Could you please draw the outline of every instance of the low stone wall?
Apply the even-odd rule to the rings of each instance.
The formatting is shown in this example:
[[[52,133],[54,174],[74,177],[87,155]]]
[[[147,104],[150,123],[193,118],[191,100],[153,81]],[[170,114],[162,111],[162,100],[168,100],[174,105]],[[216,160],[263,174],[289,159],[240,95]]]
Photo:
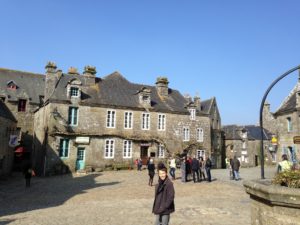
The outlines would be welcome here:
[[[247,193],[250,195],[251,201],[251,225],[300,225],[300,189],[290,188],[271,184],[271,180],[257,180],[255,181],[245,181],[243,184]]]

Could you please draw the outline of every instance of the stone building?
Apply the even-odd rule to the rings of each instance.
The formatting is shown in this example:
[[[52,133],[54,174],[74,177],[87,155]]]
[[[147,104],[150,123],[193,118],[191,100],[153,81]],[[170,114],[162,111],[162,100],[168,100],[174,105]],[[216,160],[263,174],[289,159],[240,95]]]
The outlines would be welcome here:
[[[32,162],[37,172],[44,175],[69,171],[98,169],[108,167],[131,167],[136,158],[142,158],[144,165],[148,157],[153,157],[156,161],[165,160],[170,156],[184,153],[201,156],[211,156],[217,168],[221,163],[221,141],[220,134],[221,120],[215,97],[202,102],[198,96],[192,98],[183,96],[176,90],[169,88],[169,80],[165,77],[158,77],[154,86],[132,83],[125,79],[120,73],[116,72],[102,78],[96,77],[96,69],[91,66],[86,66],[82,75],[72,66],[66,74],[59,70],[54,63],[48,63],[46,67],[46,75],[28,73],[4,69],[0,70],[1,83],[6,83],[0,90],[0,95],[16,117],[21,121],[18,127],[33,140],[31,152],[32,156]],[[26,111],[19,110],[25,103]],[[15,86],[10,88],[11,83]],[[25,145],[25,138],[22,139]]]
[[[0,68],[0,97],[10,111],[14,116],[18,122],[17,128],[20,135],[20,144],[30,153],[32,146],[33,130],[34,110],[38,109],[41,105],[44,93],[45,82],[44,79],[44,75],[31,73],[26,72]]]
[[[251,167],[256,166],[259,164],[261,140],[261,131],[259,126],[249,125],[245,126],[230,125],[226,126],[222,126],[225,134],[224,148],[226,153],[226,157],[229,159],[235,156],[240,160],[241,166],[246,167]],[[272,135],[268,130],[264,129],[264,144],[266,161],[270,163],[272,162],[272,156],[268,152],[271,145],[271,139]]]
[[[295,137],[299,136],[300,132],[300,75],[297,83],[293,89],[281,104],[279,108],[276,112],[272,113],[270,110],[270,104],[265,102],[263,113],[263,126],[274,133],[274,137],[275,141],[270,153],[273,155],[273,159],[278,162],[281,161],[282,154],[287,154],[290,160],[295,163],[299,162],[300,156],[300,145],[293,141]]]
[[[14,148],[10,146],[10,141],[11,135],[14,135],[16,131],[16,126],[17,122],[15,118],[3,102],[0,99],[0,125],[1,123],[0,130],[0,177],[3,176],[7,175],[11,173],[13,167],[14,155]]]

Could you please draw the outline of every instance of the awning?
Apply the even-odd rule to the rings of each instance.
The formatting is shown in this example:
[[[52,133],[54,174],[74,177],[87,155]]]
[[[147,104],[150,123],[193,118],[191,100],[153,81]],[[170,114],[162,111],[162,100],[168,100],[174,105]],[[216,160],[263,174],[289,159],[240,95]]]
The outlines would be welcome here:
[[[24,147],[18,147],[15,149],[15,153],[22,153],[27,152]]]

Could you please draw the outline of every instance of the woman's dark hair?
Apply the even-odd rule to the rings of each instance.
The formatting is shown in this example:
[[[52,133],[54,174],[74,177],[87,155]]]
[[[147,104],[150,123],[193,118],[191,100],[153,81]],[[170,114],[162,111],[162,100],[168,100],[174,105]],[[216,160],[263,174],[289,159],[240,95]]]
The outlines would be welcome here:
[[[283,154],[282,156],[282,160],[288,160],[288,158],[286,154]]]

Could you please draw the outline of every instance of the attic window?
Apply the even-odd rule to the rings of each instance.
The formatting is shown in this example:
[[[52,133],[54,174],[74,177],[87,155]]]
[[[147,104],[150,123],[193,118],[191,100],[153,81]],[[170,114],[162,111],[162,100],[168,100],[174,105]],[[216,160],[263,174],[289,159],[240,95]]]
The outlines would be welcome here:
[[[22,99],[19,99],[18,104],[18,112],[25,112],[26,110],[26,100]]]
[[[196,109],[189,109],[190,114],[190,118],[191,120],[195,120],[196,116]]]
[[[7,88],[12,90],[16,90],[18,87],[15,83],[14,81],[9,81],[7,84]]]
[[[150,98],[150,96],[144,96],[146,95],[142,96],[142,98],[143,102],[144,102],[148,103]]]
[[[70,96],[73,97],[79,97],[79,88],[77,87],[71,87],[70,90]]]

